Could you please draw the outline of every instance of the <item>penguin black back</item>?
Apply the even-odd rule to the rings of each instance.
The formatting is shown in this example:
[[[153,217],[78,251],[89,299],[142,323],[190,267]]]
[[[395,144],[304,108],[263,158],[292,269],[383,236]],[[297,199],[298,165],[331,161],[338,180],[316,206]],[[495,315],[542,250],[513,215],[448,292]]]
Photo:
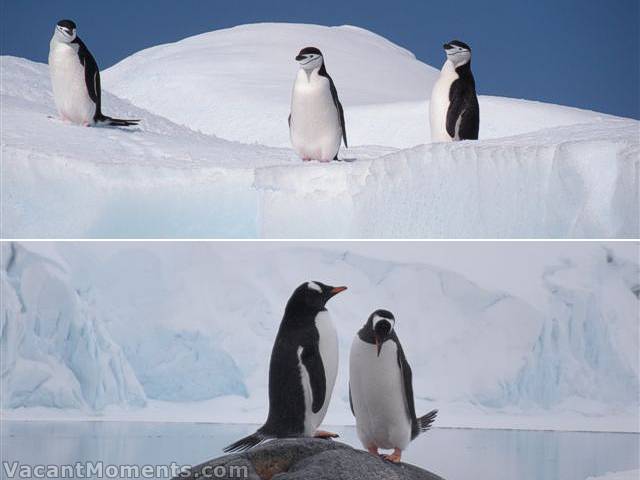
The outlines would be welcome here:
[[[454,40],[443,45],[449,58],[453,61],[458,78],[451,84],[449,95],[450,104],[447,112],[446,123],[447,132],[452,138],[460,140],[477,140],[479,133],[479,106],[477,98],[475,80],[471,70],[471,47],[465,43],[458,40]]]
[[[296,288],[287,303],[271,353],[269,372],[269,412],[265,424],[252,435],[244,438],[225,448],[225,452],[238,451],[250,448],[268,438],[298,437],[305,435],[305,419],[308,412],[302,380],[301,366],[305,369],[309,378],[312,402],[311,411],[317,414],[325,404],[327,389],[325,371],[319,347],[320,335],[316,326],[316,319],[319,314],[326,310],[325,305],[328,300],[347,287],[333,287],[317,282],[306,282]]]
[[[395,317],[390,311],[382,309],[378,309],[371,314],[365,324],[358,332],[358,337],[364,342],[377,346],[378,352],[378,356],[384,343],[388,341],[393,342],[396,346],[398,367],[400,368],[404,392],[405,404],[407,411],[407,416],[411,423],[411,440],[415,439],[419,434],[428,430],[436,418],[438,411],[433,410],[419,418],[416,416],[414,396],[412,384],[412,371],[394,327],[395,321]],[[352,412],[354,411],[350,391],[350,404]],[[378,320],[374,323],[374,319]]]

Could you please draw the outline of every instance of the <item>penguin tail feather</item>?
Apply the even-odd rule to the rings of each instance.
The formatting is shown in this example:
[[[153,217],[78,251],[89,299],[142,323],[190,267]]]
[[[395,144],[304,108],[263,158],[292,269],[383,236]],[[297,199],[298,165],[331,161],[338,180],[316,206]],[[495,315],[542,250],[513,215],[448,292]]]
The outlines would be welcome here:
[[[256,446],[268,438],[270,438],[259,431],[257,431],[253,434],[245,437],[225,447],[223,451],[227,453],[241,452],[247,450]]]
[[[424,432],[430,429],[431,426],[435,420],[438,413],[438,409],[435,409],[421,417],[417,419],[420,432]]]
[[[111,126],[133,126],[137,125],[140,121],[140,119],[121,119],[109,117],[104,115],[100,115],[96,120],[97,123],[103,124]]]

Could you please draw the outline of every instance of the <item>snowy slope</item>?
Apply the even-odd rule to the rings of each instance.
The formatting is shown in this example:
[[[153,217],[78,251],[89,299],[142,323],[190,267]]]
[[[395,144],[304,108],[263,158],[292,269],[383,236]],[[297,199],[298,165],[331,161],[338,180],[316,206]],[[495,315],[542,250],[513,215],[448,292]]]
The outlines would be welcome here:
[[[255,170],[264,166],[298,163],[299,159],[291,150],[239,144],[200,134],[136,107],[103,91],[103,111],[114,116],[144,118],[141,126],[135,129],[87,128],[66,124],[57,119],[52,96],[47,66],[19,58],[3,56],[0,83],[2,127],[1,143],[2,231],[4,238],[45,237],[67,238],[90,237],[251,237],[257,235],[258,194],[253,185]],[[389,148],[374,147],[356,151],[361,158],[372,158],[394,150]]]
[[[557,106],[495,97],[482,98],[483,136],[494,139],[453,144],[428,144],[401,151],[397,149],[427,142],[427,100],[434,71],[406,51],[373,34],[353,27],[334,28],[296,25],[260,24],[219,31],[142,51],[105,72],[103,108],[107,114],[144,118],[137,129],[82,128],[59,122],[55,117],[47,66],[12,57],[1,57],[1,227],[4,238],[161,237],[514,237],[640,237],[639,215],[640,122]],[[343,162],[303,164],[288,146],[286,121],[291,83],[295,67],[290,48],[304,38],[319,38],[331,53],[334,77],[342,83],[352,145],[358,145],[342,152]],[[261,53],[262,43],[273,50],[276,60],[270,65]],[[138,106],[107,93],[110,88]],[[381,65],[392,67],[390,74],[380,74]],[[211,115],[216,104],[226,106]],[[370,83],[365,75],[381,78]]]
[[[58,244],[53,254],[40,244],[18,247],[32,255],[60,257],[68,270],[67,288],[90,293],[96,320],[118,346],[144,391],[148,406],[130,418],[256,422],[264,420],[269,355],[286,300],[295,286],[310,278],[350,287],[327,305],[339,332],[341,365],[327,422],[352,423],[348,402],[347,354],[353,336],[375,308],[390,308],[398,318],[397,331],[413,368],[417,410],[441,408],[440,426],[486,425],[520,427],[637,430],[638,398],[637,366],[638,300],[640,277],[637,263],[621,260],[600,247],[581,248],[582,254],[557,266],[553,260],[545,277],[549,302],[534,306],[506,292],[488,290],[451,271],[417,263],[407,264],[360,255],[351,251],[296,247],[271,249],[267,255],[259,247],[199,244],[161,245]],[[9,418],[33,415],[33,409],[4,411]],[[111,407],[103,410],[105,418],[122,418],[122,410]],[[51,407],[49,397],[40,395],[29,406]],[[42,326],[56,332],[55,315],[44,318]],[[4,316],[15,322],[16,312],[5,307]],[[9,368],[10,375],[19,379],[24,375]],[[561,335],[547,333],[555,324]],[[25,338],[37,337],[38,331],[29,331]],[[561,372],[552,382],[548,375]],[[24,346],[21,357],[30,355]],[[589,301],[576,302],[576,295]]]
[[[290,146],[286,122],[289,112],[291,90],[298,66],[293,57],[305,46],[317,46],[323,52],[328,70],[335,82],[345,110],[348,135],[351,145],[382,145],[405,148],[431,141],[428,123],[428,100],[440,69],[419,62],[412,53],[367,30],[351,26],[330,27],[314,25],[261,23],[240,26],[202,34],[170,44],[153,47],[136,53],[104,72],[105,88],[141,107],[197,130],[235,141],[283,147]],[[544,128],[589,122],[612,117],[578,109],[483,96],[480,101],[482,116],[480,138],[494,138],[514,135]]]
[[[236,141],[286,147],[290,146],[287,125],[292,84],[299,67],[294,58],[301,48],[316,45],[324,54],[327,69],[337,86],[341,100],[347,111],[348,134],[353,145],[386,145],[385,141],[371,141],[366,128],[352,130],[350,126],[360,123],[350,119],[350,107],[393,102],[413,102],[428,98],[431,87],[437,76],[436,70],[416,60],[412,53],[371,32],[353,26],[329,27],[310,25],[265,23],[239,26],[194,36],[172,44],[157,46],[137,53],[104,72],[105,88],[143,108],[200,131]]]

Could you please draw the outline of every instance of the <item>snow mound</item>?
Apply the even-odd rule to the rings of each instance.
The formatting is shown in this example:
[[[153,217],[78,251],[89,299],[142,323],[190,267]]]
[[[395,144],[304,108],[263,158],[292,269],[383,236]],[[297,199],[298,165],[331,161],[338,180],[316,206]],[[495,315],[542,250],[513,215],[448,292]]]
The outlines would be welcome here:
[[[103,109],[109,116],[143,118],[140,128],[131,129],[87,128],[61,123],[57,117],[51,91],[48,66],[13,57],[2,57],[0,90],[2,110],[2,237],[54,237],[63,238],[96,237],[245,236],[256,229],[255,218],[243,214],[255,210],[256,194],[252,189],[253,169],[259,165],[271,165],[295,160],[295,155],[288,151],[236,144],[198,133],[137,108],[103,91]]]
[[[351,26],[332,27],[281,23],[259,23],[205,33],[170,44],[157,46],[138,52],[105,71],[103,76],[105,88],[141,107],[194,129],[230,140],[281,147],[290,147],[286,120],[289,114],[291,91],[298,67],[294,57],[303,46],[318,46],[323,52],[329,72],[336,84],[345,111],[348,136],[351,145],[380,145],[405,148],[429,142],[428,101],[439,70],[417,60],[412,53],[369,31]],[[494,138],[519,134],[545,128],[596,121],[610,116],[567,107],[492,97],[481,97],[481,138]],[[481,93],[482,79],[478,79]]]
[[[144,119],[138,129],[86,128],[65,124],[56,118],[47,66],[12,57],[2,57],[0,92],[2,123],[1,227],[4,238],[284,238],[371,238],[382,237],[507,238],[640,237],[640,122],[551,105],[491,97],[481,98],[484,136],[506,136],[478,141],[427,145],[427,94],[432,70],[404,50],[362,29],[269,24],[244,26],[203,35],[141,52],[113,68],[113,75],[130,63],[131,71],[119,81],[103,82],[126,98],[138,90],[141,96],[133,101],[158,113],[151,113],[104,91],[105,114]],[[289,89],[296,68],[287,45],[303,38],[315,38],[316,31],[346,75],[342,80],[353,104],[346,113],[353,118],[352,142],[366,144],[343,151],[340,163],[301,162],[289,147],[287,123]],[[197,132],[158,115],[182,121],[159,108],[171,102],[188,118],[220,118],[221,128],[248,118],[239,138],[216,132],[244,144]],[[388,64],[413,74],[382,76],[382,81],[361,83],[353,58],[364,58],[368,69]],[[282,66],[268,64],[259,43],[272,38],[274,51],[283,53]],[[192,88],[211,79],[198,69],[223,69],[215,88]],[[210,116],[206,105],[224,104],[223,91],[235,106]],[[254,66],[280,94],[263,91]],[[256,145],[256,141],[288,146],[284,148]],[[280,114],[268,109],[272,98]],[[161,69],[157,74],[145,71],[146,67]],[[173,77],[181,78],[181,85],[172,85]],[[424,144],[404,151],[396,148]],[[266,137],[281,135],[272,142]]]
[[[144,119],[139,128],[128,129],[80,127],[63,123],[53,117],[57,116],[51,92],[48,66],[23,59],[3,56],[0,85],[2,124],[1,219],[3,238],[166,237],[255,237],[259,229],[257,223],[258,195],[253,186],[256,167],[300,163],[294,151],[231,142],[200,134],[133,106],[107,92],[103,92],[103,107],[106,114]],[[362,158],[371,158],[388,153],[394,149],[375,147],[355,151]]]
[[[141,107],[197,130],[231,140],[275,146],[290,146],[287,123],[292,85],[299,67],[294,58],[301,48],[317,45],[323,53],[328,70],[337,86],[341,100],[349,115],[350,106],[421,100],[427,98],[438,74],[436,70],[416,60],[412,53],[367,30],[351,26],[329,27],[313,25],[265,23],[239,26],[198,35],[170,44],[153,47],[134,54],[106,71],[103,76],[105,88]],[[361,136],[358,130],[351,131],[348,121],[348,133],[353,145],[379,144]]]

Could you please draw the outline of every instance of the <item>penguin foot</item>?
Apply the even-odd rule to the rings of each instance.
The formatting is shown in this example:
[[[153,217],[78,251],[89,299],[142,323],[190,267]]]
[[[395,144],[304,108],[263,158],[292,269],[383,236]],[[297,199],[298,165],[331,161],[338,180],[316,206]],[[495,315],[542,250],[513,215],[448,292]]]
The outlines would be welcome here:
[[[338,434],[321,430],[317,430],[314,434],[314,438],[321,438],[325,439],[338,438],[339,436]]]
[[[305,157],[302,158],[303,162],[307,162],[311,161],[311,158]]]
[[[383,456],[383,459],[389,461],[393,463],[398,463],[401,461],[401,457],[402,453],[400,449],[396,448],[395,448],[392,454],[386,455]]]
[[[375,456],[380,456],[379,452],[378,451],[378,447],[376,446],[368,446],[367,449],[369,453]]]

